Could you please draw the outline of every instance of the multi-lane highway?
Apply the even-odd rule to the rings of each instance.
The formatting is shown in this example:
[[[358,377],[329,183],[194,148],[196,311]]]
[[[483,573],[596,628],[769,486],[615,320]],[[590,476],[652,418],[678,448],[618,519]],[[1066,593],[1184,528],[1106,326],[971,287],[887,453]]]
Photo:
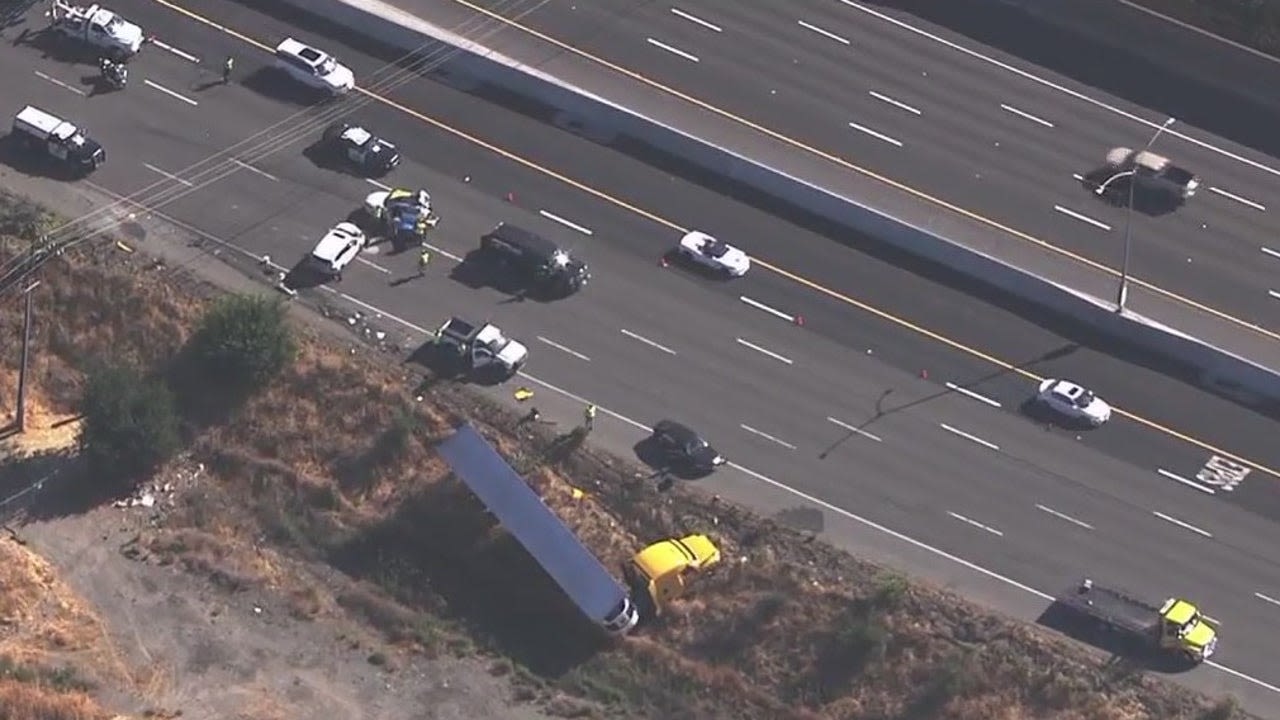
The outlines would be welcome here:
[[[315,294],[380,312],[383,327],[415,339],[453,312],[491,318],[529,343],[534,354],[526,380],[547,396],[543,413],[572,423],[581,408],[564,397],[589,398],[607,410],[595,437],[624,452],[641,436],[640,426],[670,415],[695,425],[734,461],[708,487],[766,510],[807,497],[819,502],[831,539],[851,544],[841,527],[872,522],[915,539],[882,555],[903,562],[923,544],[952,553],[1022,586],[1052,593],[1084,573],[1119,580],[1153,596],[1191,594],[1225,624],[1220,664],[1183,677],[1193,687],[1239,694],[1254,709],[1277,717],[1272,628],[1280,610],[1280,570],[1268,553],[1280,536],[1272,511],[1278,479],[1258,468],[1230,493],[1187,485],[1214,454],[1235,453],[1265,467],[1280,466],[1271,446],[1273,423],[1140,365],[1093,351],[1085,338],[1061,337],[1029,320],[871,257],[832,257],[823,237],[447,87],[416,79],[396,85],[377,59],[226,2],[201,1],[197,12],[230,29],[222,32],[149,0],[124,0],[116,4],[161,41],[136,61],[127,92],[89,97],[82,81],[87,69],[46,58],[30,46],[4,47],[0,93],[14,107],[29,101],[86,122],[109,149],[111,162],[78,188],[88,197],[176,195],[161,211],[213,237],[288,265],[373,188],[373,183],[315,166],[302,151],[327,116],[346,111],[401,144],[408,161],[387,182],[429,187],[444,221],[432,239],[439,259],[425,278],[399,282],[413,273],[413,258],[376,249],[351,268],[338,291]],[[575,247],[592,264],[594,279],[583,295],[553,304],[522,302],[449,280],[449,259],[462,256],[499,219],[521,223]],[[348,103],[308,109],[288,100],[288,88],[263,68],[270,58],[247,41],[271,44],[287,33],[333,48],[378,95],[359,94]],[[1018,409],[1034,386],[1024,374],[1069,375],[1096,387],[1130,413],[1098,431],[1079,436],[1030,421]],[[804,283],[759,266],[739,283],[714,282],[658,262],[683,227],[695,226],[732,238],[776,267],[806,267]],[[242,149],[232,175],[208,183],[189,167],[256,134],[260,153]],[[238,56],[238,77],[227,87],[213,82],[212,68],[228,53]],[[955,575],[936,563],[911,563],[911,570],[950,582]],[[1014,372],[984,359],[979,353],[1019,366]]]
[[[645,2],[622,0],[589,3],[480,0],[397,0],[394,4],[446,26],[462,26],[468,17],[509,17],[511,32],[486,38],[484,43],[541,67],[568,55],[594,62],[597,75],[614,79],[613,97],[668,118],[672,107],[652,97],[655,86],[724,111],[714,119],[690,102],[679,125],[708,137],[721,137],[726,116],[769,129],[820,155],[835,157],[982,216],[994,223],[1112,268],[1120,265],[1126,212],[1097,198],[1081,180],[1100,168],[1105,151],[1116,146],[1143,147],[1165,117],[1010,58],[882,4],[848,0],[797,3]],[[1163,214],[1134,213],[1133,273],[1155,285],[1266,329],[1264,336],[1276,341],[1280,256],[1271,237],[1280,189],[1280,161],[1184,124],[1176,124],[1157,141],[1156,149],[1203,176],[1206,186],[1185,208]],[[1266,363],[1276,361],[1276,349],[1250,344],[1250,352]],[[920,221],[938,210],[917,202]],[[771,151],[760,141],[758,156],[768,160]],[[572,68],[582,78],[584,61]]]

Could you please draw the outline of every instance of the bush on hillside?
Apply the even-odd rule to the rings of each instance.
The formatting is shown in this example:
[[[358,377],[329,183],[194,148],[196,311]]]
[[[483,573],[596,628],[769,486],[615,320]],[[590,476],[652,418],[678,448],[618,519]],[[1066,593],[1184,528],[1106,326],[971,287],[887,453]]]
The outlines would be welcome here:
[[[296,352],[296,345],[286,318],[286,306],[277,298],[253,294],[226,296],[213,304],[203,318],[189,346],[192,358],[209,379],[225,384],[228,390],[247,392],[259,389],[272,379],[292,361]]]
[[[87,375],[82,404],[84,417],[79,444],[92,472],[128,483],[146,476],[175,453],[181,445],[180,421],[172,394],[162,382],[145,377],[133,368],[121,365],[104,364],[90,369]]]

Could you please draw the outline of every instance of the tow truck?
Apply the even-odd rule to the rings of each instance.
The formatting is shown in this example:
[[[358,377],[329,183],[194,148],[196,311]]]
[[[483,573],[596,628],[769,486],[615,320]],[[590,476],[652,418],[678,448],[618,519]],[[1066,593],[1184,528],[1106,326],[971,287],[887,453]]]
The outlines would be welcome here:
[[[53,0],[47,15],[50,19],[50,29],[60,36],[87,44],[99,53],[117,61],[125,61],[138,53],[144,41],[142,28],[101,5],[78,6],[58,0]]]
[[[1215,653],[1218,642],[1217,628],[1202,613],[1196,605],[1184,599],[1170,598],[1159,605],[1143,600],[1125,590],[1097,585],[1089,578],[1085,578],[1080,583],[1057,598],[1059,604],[1100,625],[1103,629],[1116,632],[1156,649],[1178,654],[1195,664],[1205,661]]]
[[[632,582],[652,604],[655,616],[659,616],[675,600],[683,596],[687,589],[686,578],[711,567],[721,560],[721,552],[707,535],[695,534],[678,539],[666,539],[648,546],[635,555],[629,568]]]
[[[446,357],[460,364],[462,369],[475,376],[496,375],[506,380],[516,374],[527,360],[529,352],[525,345],[506,336],[497,326],[487,323],[475,323],[453,316],[437,330],[435,342],[438,349],[444,351]]]
[[[441,218],[434,212],[430,193],[424,189],[413,191],[402,187],[389,190],[381,190],[368,194],[362,209],[373,225],[371,233],[388,238],[397,249],[412,244],[421,244],[430,230],[436,227]]]

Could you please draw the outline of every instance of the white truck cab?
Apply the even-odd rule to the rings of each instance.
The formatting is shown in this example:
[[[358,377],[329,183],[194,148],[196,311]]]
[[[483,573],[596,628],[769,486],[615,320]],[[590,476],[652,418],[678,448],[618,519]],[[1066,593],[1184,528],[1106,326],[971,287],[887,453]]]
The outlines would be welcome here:
[[[90,45],[115,60],[126,60],[139,52],[144,41],[144,34],[141,27],[125,19],[116,13],[97,4],[86,6],[77,6],[58,0],[54,0],[48,13],[53,31],[61,35]]]

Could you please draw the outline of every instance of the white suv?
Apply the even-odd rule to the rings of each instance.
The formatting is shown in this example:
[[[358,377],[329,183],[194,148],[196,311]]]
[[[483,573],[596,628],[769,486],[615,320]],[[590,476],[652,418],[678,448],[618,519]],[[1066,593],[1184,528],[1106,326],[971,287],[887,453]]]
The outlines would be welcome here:
[[[314,89],[324,91],[332,95],[342,95],[354,88],[354,77],[352,71],[338,62],[333,56],[292,38],[286,38],[279,43],[275,50],[277,68],[296,80]]]
[[[342,272],[348,264],[357,257],[367,243],[366,235],[355,225],[349,222],[342,222],[333,227],[319,242],[313,251],[310,258],[313,267],[323,274],[340,280]]]

